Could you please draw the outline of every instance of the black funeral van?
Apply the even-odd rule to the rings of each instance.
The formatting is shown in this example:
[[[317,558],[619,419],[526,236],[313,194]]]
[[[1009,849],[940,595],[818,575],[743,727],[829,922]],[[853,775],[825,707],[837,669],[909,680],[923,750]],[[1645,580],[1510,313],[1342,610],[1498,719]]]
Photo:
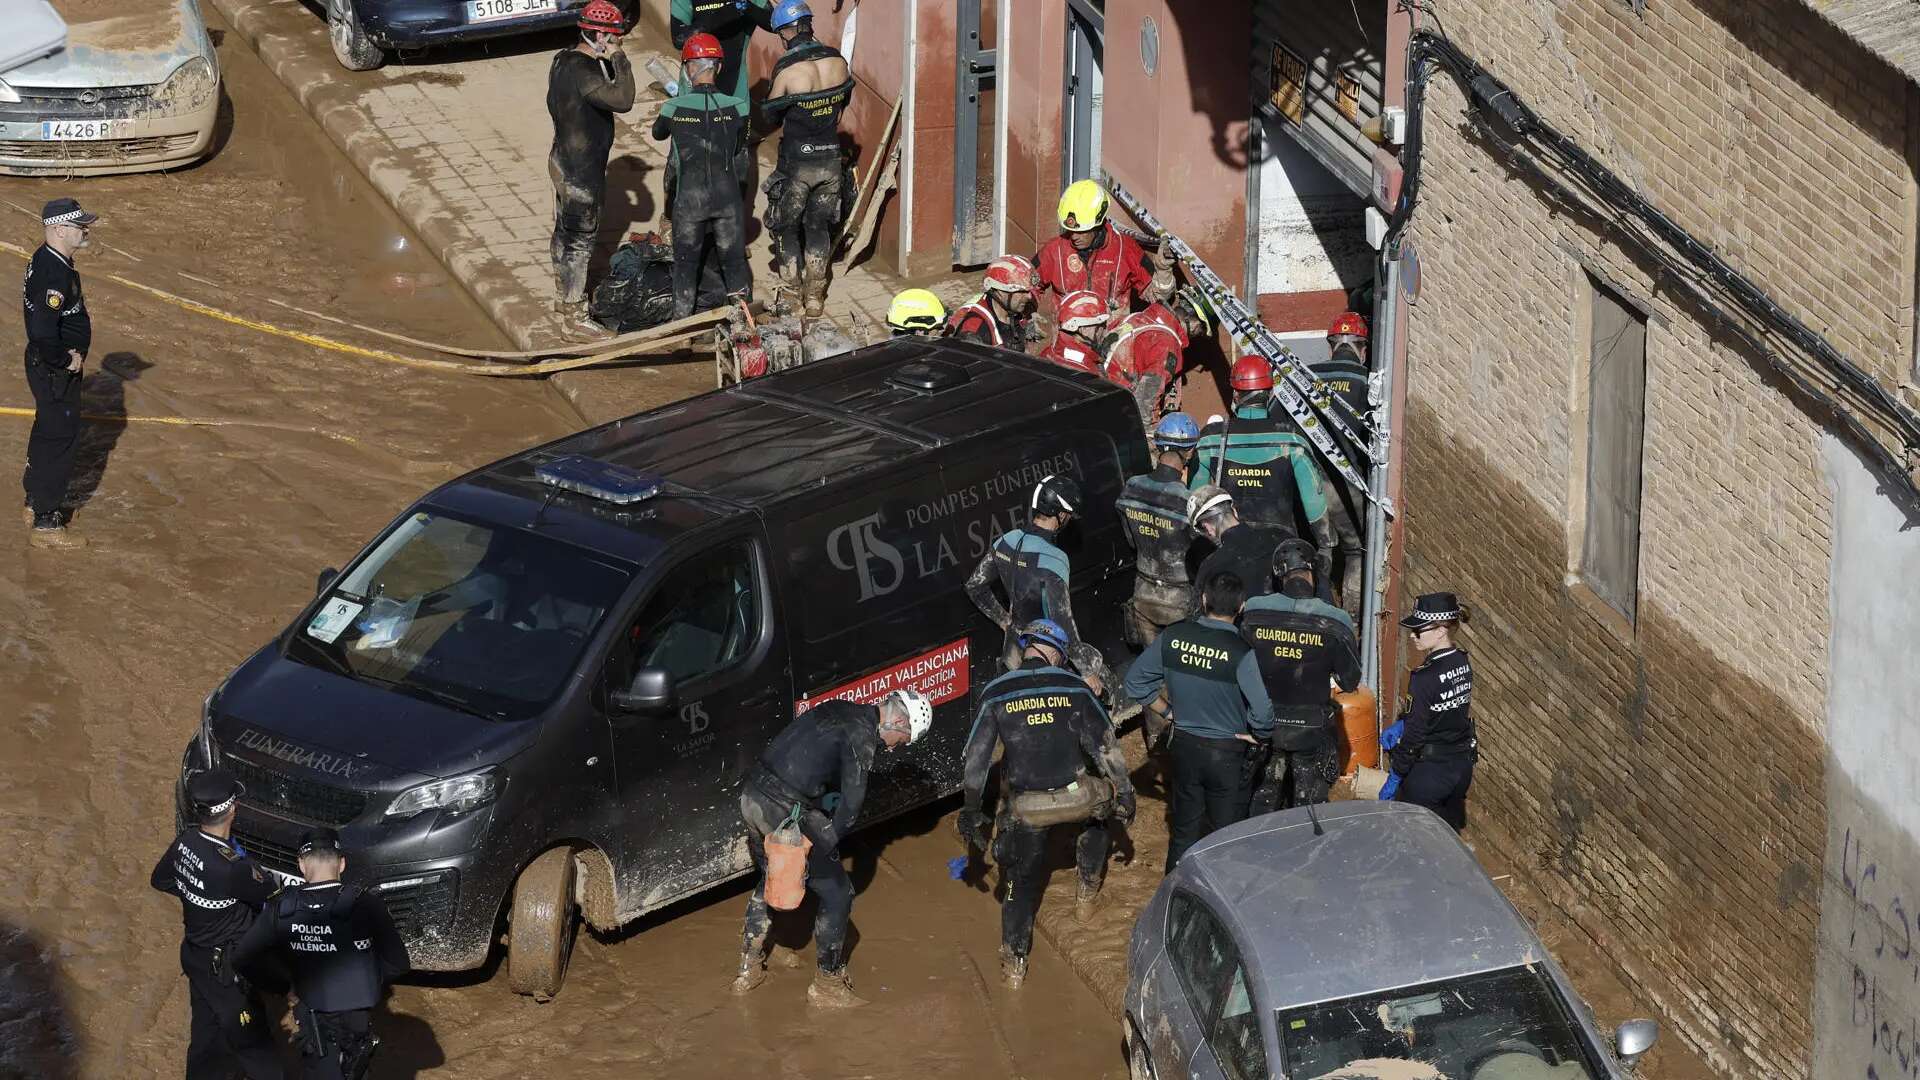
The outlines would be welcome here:
[[[577,914],[607,930],[751,869],[736,805],[739,785],[765,743],[797,709],[834,696],[873,701],[895,687],[919,687],[937,702],[933,732],[912,747],[882,755],[864,821],[873,822],[958,790],[972,694],[995,674],[1002,633],[972,608],[962,584],[995,537],[1021,521],[1033,484],[1052,472],[1076,476],[1089,503],[1066,537],[1082,634],[1121,660],[1120,605],[1131,590],[1132,563],[1113,504],[1125,477],[1148,468],[1147,450],[1131,397],[1105,381],[1013,353],[955,342],[902,338],[612,422],[488,465],[437,488],[408,508],[340,572],[324,571],[315,601],[208,696],[201,733],[187,747],[182,773],[217,761],[245,783],[234,835],[268,869],[294,876],[296,838],[312,825],[337,826],[352,854],[346,878],[380,893],[403,929],[416,968],[454,971],[483,965],[504,924],[511,985],[543,998],[560,989]]]

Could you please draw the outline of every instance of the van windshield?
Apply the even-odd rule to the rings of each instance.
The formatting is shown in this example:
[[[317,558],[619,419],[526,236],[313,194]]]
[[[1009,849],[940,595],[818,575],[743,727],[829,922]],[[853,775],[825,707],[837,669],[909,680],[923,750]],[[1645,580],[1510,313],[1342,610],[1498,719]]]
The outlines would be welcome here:
[[[1278,1012],[1278,1026],[1286,1064],[1283,1075],[1321,1080],[1438,1080],[1484,1080],[1490,1076],[1518,1080],[1589,1080],[1603,1074],[1542,969],[1522,966]]]
[[[290,637],[286,654],[297,661],[494,720],[534,716],[558,691],[607,612],[625,592],[635,568],[529,531],[483,525],[436,512],[415,512],[332,585],[314,617]]]

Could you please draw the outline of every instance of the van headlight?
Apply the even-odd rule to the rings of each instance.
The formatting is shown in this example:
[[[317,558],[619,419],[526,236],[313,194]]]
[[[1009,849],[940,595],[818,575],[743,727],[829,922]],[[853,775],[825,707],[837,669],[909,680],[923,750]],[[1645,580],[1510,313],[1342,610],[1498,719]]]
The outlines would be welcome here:
[[[492,768],[461,776],[440,780],[412,788],[396,797],[384,815],[389,818],[404,818],[429,810],[438,809],[453,813],[462,813],[476,809],[493,801],[498,791],[498,773]]]
[[[218,77],[213,64],[206,57],[194,57],[178,66],[155,91],[154,96],[159,103],[171,109],[183,111],[200,108],[210,101],[218,88]]]

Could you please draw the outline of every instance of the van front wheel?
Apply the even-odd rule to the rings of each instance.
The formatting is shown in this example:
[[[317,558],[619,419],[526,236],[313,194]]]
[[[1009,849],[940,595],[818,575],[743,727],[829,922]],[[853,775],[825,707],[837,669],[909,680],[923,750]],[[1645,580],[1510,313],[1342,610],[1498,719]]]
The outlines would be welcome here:
[[[544,1002],[556,997],[563,983],[575,931],[574,906],[574,859],[571,850],[558,847],[539,856],[522,871],[513,890],[507,949],[508,982],[514,991]]]

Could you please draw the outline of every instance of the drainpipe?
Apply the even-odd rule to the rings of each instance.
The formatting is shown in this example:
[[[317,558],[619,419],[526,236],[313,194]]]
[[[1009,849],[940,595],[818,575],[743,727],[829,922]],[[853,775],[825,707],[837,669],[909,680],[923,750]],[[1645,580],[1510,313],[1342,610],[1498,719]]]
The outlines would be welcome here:
[[[905,274],[910,260],[914,204],[914,163],[915,143],[918,0],[909,0],[905,5],[906,20],[904,30],[902,97],[900,128],[901,160],[898,179],[900,199],[899,232],[900,270]]]

